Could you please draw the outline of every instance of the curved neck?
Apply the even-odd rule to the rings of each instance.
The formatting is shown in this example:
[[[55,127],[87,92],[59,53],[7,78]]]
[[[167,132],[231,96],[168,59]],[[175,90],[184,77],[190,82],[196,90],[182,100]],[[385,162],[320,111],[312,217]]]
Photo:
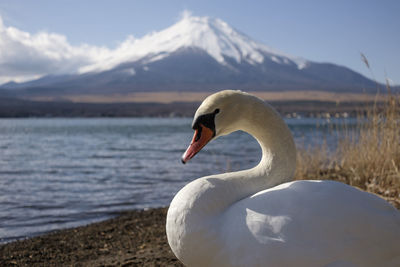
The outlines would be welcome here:
[[[253,114],[247,115],[242,130],[253,136],[258,142],[262,150],[262,157],[260,163],[254,168],[248,171],[255,172],[261,180],[257,191],[275,186],[282,183],[292,180],[296,166],[296,149],[292,135],[287,125],[276,111],[266,103],[262,102],[263,103],[253,103]]]
[[[247,111],[242,113],[244,117],[238,119],[238,123],[237,130],[245,131],[254,137],[260,145],[262,150],[262,157],[260,163],[252,169],[235,172],[219,174],[201,178],[197,182],[201,184],[202,192],[196,202],[200,205],[193,204],[193,208],[197,207],[210,215],[220,212],[236,202],[244,198],[263,190],[277,185],[292,180],[294,174],[296,162],[296,151],[294,142],[290,131],[285,123],[277,113],[267,103],[255,101],[249,105]]]

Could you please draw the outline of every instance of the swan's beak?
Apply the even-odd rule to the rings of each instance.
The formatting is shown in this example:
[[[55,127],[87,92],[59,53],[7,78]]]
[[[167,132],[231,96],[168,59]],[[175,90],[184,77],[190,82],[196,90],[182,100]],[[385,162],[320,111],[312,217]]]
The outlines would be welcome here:
[[[213,131],[207,127],[203,126],[205,125],[200,124],[200,128],[196,129],[192,140],[191,143],[185,152],[182,157],[182,163],[184,164],[196,155],[215,135]]]

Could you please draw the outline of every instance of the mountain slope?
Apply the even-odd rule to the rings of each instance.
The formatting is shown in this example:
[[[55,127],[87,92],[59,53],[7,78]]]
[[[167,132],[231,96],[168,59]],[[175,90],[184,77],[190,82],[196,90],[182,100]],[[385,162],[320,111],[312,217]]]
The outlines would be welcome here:
[[[78,73],[59,76],[46,76],[34,81],[19,84],[13,83],[4,84],[1,88],[13,90],[15,95],[55,95],[106,94],[154,91],[206,91],[229,88],[248,90],[267,90],[271,91],[288,90],[313,90],[348,91],[375,90],[376,84],[363,76],[347,68],[327,63],[316,63],[297,57],[284,54],[251,39],[244,34],[237,31],[221,20],[204,17],[185,16],[183,19],[165,30],[147,35],[140,39],[131,38],[118,48],[115,53],[111,53],[100,62],[95,63],[82,67]]]
[[[136,61],[147,57],[147,63],[160,60],[183,48],[197,48],[205,51],[219,63],[223,65],[227,65],[225,57],[233,59],[236,63],[246,62],[252,64],[262,63],[265,57],[269,57],[274,61],[285,64],[295,63],[300,69],[305,66],[307,61],[303,59],[285,55],[251,39],[247,36],[235,30],[222,20],[205,17],[195,17],[186,15],[180,21],[168,28],[159,32],[149,34],[140,39],[136,39],[132,38],[126,42],[119,49],[125,53],[119,53],[111,54],[109,58],[101,62],[81,68],[81,72],[96,71],[106,70],[116,66],[123,62],[130,61]]]

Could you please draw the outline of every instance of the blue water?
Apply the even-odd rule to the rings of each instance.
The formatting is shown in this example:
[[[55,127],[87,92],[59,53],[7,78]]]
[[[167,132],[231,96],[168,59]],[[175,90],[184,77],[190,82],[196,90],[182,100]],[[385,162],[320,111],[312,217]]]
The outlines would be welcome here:
[[[261,155],[258,145],[249,135],[239,132],[218,139],[210,143],[188,164],[182,165],[179,159],[192,138],[191,119],[173,118],[165,119],[149,118],[102,119],[0,119],[0,243],[41,234],[52,230],[77,226],[109,218],[125,210],[167,206],[177,191],[191,180],[205,175],[248,168],[257,164]],[[335,124],[342,124],[341,120],[327,122],[321,119],[287,119],[298,146],[305,146],[326,140],[330,146],[335,146],[337,139],[336,131],[331,132]]]

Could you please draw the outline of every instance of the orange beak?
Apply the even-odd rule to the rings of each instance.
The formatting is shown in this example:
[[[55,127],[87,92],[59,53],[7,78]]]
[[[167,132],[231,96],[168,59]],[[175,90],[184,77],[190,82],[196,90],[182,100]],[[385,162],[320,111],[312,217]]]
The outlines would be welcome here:
[[[200,123],[200,128],[195,130],[195,132],[192,140],[191,143],[185,152],[182,157],[182,163],[184,164],[187,162],[197,154],[214,136],[214,132],[210,129],[201,124]]]

